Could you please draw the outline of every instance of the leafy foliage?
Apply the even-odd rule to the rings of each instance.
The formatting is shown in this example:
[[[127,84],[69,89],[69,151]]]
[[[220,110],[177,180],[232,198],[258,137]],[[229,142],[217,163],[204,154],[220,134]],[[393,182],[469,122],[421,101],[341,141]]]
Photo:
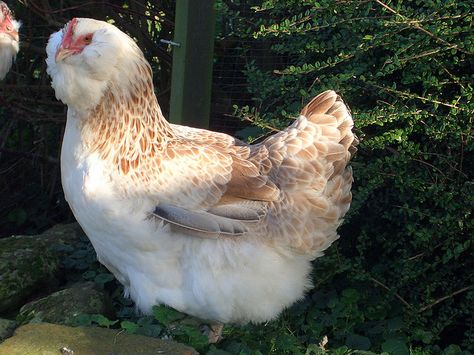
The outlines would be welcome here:
[[[363,1],[307,1],[294,2],[266,1],[255,7],[252,20],[243,22],[239,35],[254,39],[256,46],[270,42],[269,54],[286,57],[287,65],[280,68],[269,68],[263,62],[253,61],[244,70],[257,108],[237,107],[236,114],[265,130],[284,128],[307,100],[325,89],[337,90],[353,110],[356,127],[361,143],[353,164],[355,176],[354,201],[341,233],[336,263],[329,255],[316,261],[315,281],[317,286],[311,296],[316,307],[309,312],[319,321],[307,327],[320,339],[323,334],[329,334],[329,345],[344,345],[363,350],[369,349],[399,353],[408,353],[408,342],[433,351],[454,342],[473,352],[473,291],[472,276],[474,187],[473,142],[473,74],[474,54],[472,16],[467,2],[461,1]],[[333,271],[328,283],[321,283],[321,275],[328,275],[328,269]]]

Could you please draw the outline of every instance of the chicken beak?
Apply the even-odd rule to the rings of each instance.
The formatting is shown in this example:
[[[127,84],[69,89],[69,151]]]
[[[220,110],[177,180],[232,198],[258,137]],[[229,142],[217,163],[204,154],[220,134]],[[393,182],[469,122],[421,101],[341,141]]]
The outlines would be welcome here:
[[[14,30],[11,33],[10,31],[10,35],[14,40],[18,42],[19,40],[19,35],[18,31]]]
[[[74,51],[70,49],[65,47],[61,44],[56,53],[55,58],[56,63],[57,63],[74,54]]]
[[[9,38],[13,41],[19,42],[19,35],[17,31],[14,31],[16,30],[5,32],[7,31],[1,31],[0,29],[0,36],[4,36],[4,38]]]

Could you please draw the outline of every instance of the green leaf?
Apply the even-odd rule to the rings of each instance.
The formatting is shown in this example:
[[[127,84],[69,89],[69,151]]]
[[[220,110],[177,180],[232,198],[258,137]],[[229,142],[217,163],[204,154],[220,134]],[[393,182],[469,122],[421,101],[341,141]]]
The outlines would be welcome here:
[[[391,355],[408,355],[409,351],[407,345],[403,341],[396,339],[389,339],[382,344],[382,350],[389,353]]]
[[[100,314],[94,314],[92,315],[91,316],[91,320],[96,323],[100,326],[109,328],[112,325],[116,324],[119,321],[117,320],[112,321]]]
[[[92,316],[89,314],[82,313],[75,316],[74,315],[74,320],[73,322],[75,326],[90,326],[92,323]]]
[[[158,306],[154,306],[153,309],[153,314],[156,319],[161,323],[165,325],[169,325],[172,322],[181,319],[185,317],[185,315],[179,312],[172,308],[164,306],[165,305],[162,305]]]
[[[108,273],[100,273],[94,278],[94,282],[102,285],[113,280],[114,280],[114,276],[112,274]]]
[[[462,353],[462,349],[458,346],[460,345],[452,344],[450,345],[444,349],[443,354],[444,355],[458,355]]]
[[[342,292],[342,299],[344,303],[348,304],[355,303],[359,300],[360,296],[359,292],[355,289],[351,288],[347,288],[349,289],[344,289]]]
[[[333,354],[336,355],[345,355],[350,354],[349,350],[347,346],[344,346],[331,350],[331,355]]]
[[[387,322],[387,328],[389,332],[394,332],[400,330],[404,325],[403,321],[401,317],[398,317],[390,319]]]
[[[87,271],[82,274],[83,279],[87,280],[91,280],[95,278],[97,273],[95,273],[97,272],[93,270],[89,270]]]
[[[125,330],[130,333],[136,333],[139,328],[139,325],[133,322],[125,320],[120,323],[121,324],[121,328]]]
[[[355,334],[350,334],[346,339],[346,340],[345,344],[350,348],[360,350],[366,350],[370,349],[371,345],[371,343],[370,339],[364,336],[359,335]]]
[[[177,334],[181,333],[185,338],[184,342],[188,344],[197,349],[201,349],[208,345],[208,337],[203,334],[197,327],[185,324],[181,324],[173,333],[177,333]]]
[[[413,338],[426,344],[430,344],[433,340],[434,336],[432,332],[423,330],[424,329],[417,329],[414,331],[414,335]]]
[[[208,351],[207,350],[206,355],[232,355],[232,354],[226,351],[221,349],[217,349],[213,344]]]
[[[160,337],[163,330],[163,326],[158,324],[149,324],[140,327],[137,332],[137,334],[143,335],[151,337],[156,337],[156,338]]]

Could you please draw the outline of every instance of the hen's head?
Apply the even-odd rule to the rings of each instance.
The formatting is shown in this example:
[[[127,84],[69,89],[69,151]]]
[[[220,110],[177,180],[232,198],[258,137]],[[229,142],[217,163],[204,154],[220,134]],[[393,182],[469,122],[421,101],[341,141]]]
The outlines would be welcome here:
[[[19,37],[18,32],[20,25],[20,23],[14,19],[11,12],[6,4],[2,1],[0,1],[0,80],[4,78],[11,66],[14,58],[19,50]]]
[[[137,63],[146,62],[141,51],[131,38],[114,26],[106,22],[83,18],[74,18],[66,24],[63,29],[51,35],[46,48],[47,54],[47,71],[52,79],[52,84],[57,98],[79,113],[84,113],[98,105],[107,89],[116,90],[132,86],[138,74]]]

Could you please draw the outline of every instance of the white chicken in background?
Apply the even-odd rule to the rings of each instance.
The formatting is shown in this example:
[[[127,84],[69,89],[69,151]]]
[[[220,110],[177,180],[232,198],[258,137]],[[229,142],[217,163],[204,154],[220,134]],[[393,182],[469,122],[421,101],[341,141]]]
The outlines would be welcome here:
[[[14,59],[19,50],[19,36],[18,32],[20,27],[20,23],[14,19],[10,10],[6,4],[2,1],[0,1],[0,80],[4,79],[11,67]]]
[[[163,116],[154,93],[151,67],[134,41],[113,25],[91,19],[80,18],[72,20],[61,30],[51,35],[47,48],[47,64],[56,96],[68,106],[67,121],[61,155],[62,182],[66,198],[75,216],[94,246],[99,260],[113,273],[142,312],[150,313],[153,305],[164,304],[202,319],[228,323],[263,322],[277,317],[283,309],[302,297],[310,287],[311,260],[319,256],[338,238],[337,229],[351,202],[352,170],[346,166],[354,151],[357,140],[351,131],[353,121],[347,108],[336,93],[328,90],[314,98],[290,127],[255,145],[249,145],[222,133],[169,124]]]

